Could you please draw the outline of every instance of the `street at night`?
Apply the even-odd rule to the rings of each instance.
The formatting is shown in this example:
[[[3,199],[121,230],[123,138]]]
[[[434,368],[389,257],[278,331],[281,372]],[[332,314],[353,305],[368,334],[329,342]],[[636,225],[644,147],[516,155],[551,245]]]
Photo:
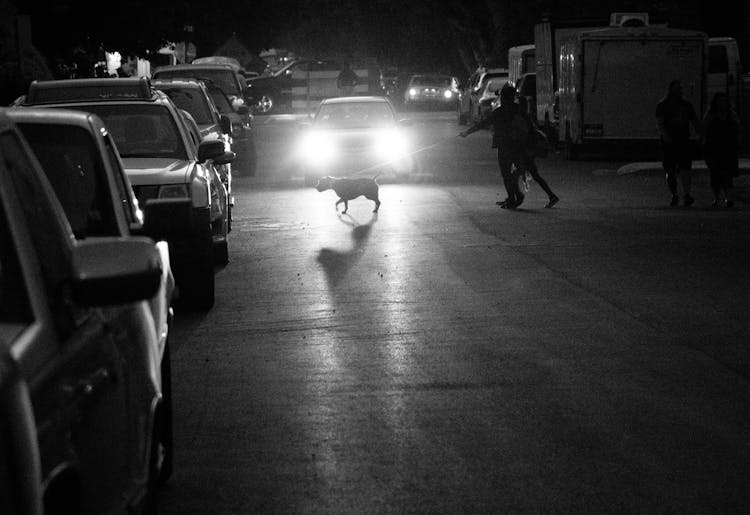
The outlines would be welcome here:
[[[115,6],[87,0],[0,0],[0,515],[138,515],[572,513],[750,513],[750,3],[745,0],[581,0],[391,1],[257,0],[211,5],[195,0],[135,0]]]
[[[409,182],[380,184],[382,205],[377,215],[364,197],[351,202],[347,216],[334,211],[335,196],[279,177],[284,151],[260,153],[258,177],[235,180],[236,205],[229,266],[217,275],[217,306],[206,315],[178,314],[172,337],[176,452],[174,476],[161,495],[163,513],[346,512],[703,512],[748,510],[750,363],[747,344],[748,175],[737,180],[741,201],[735,210],[711,210],[706,172],[695,173],[696,206],[670,208],[661,170],[617,174],[624,163],[596,160],[571,162],[554,155],[540,161],[540,170],[562,200],[554,209],[544,209],[545,196],[533,182],[524,205],[512,212],[495,206],[501,187],[487,133],[459,140],[453,116],[409,112],[423,145],[440,142],[421,158],[432,175]],[[292,141],[297,128],[289,120],[266,120],[256,131],[260,149],[272,133],[275,141]]]

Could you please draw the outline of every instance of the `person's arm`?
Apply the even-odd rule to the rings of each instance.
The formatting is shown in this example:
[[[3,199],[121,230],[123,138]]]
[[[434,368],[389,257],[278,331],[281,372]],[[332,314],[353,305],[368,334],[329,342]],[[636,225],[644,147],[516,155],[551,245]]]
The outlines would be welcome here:
[[[671,138],[667,132],[663,106],[662,104],[658,104],[656,110],[656,115],[657,129],[660,136],[663,142],[667,143],[671,143]]]

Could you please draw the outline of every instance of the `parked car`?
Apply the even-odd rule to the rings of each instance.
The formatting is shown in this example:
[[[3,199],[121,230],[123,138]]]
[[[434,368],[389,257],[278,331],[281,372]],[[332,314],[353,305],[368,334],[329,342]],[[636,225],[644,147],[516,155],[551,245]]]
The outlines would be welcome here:
[[[486,85],[486,82],[491,78],[498,77],[507,79],[508,75],[507,69],[499,68],[490,68],[480,67],[471,75],[464,88],[461,89],[459,96],[460,100],[458,104],[458,124],[463,125],[473,120],[478,119],[479,113],[479,99]]]
[[[187,80],[160,80],[152,81],[151,85],[156,89],[165,93],[178,108],[188,113],[198,128],[199,136],[197,144],[204,140],[223,140],[227,149],[232,151],[231,126],[231,120],[226,116],[220,114],[205,85],[200,81],[189,79]],[[231,217],[231,209],[233,205],[231,186],[232,164],[228,163],[216,167],[224,183],[227,192],[230,196],[229,208]]]
[[[298,59],[288,63],[278,70],[266,76],[247,79],[248,95],[251,103],[259,114],[273,114],[281,112],[289,112],[293,106],[295,80],[294,76],[303,73],[314,71],[325,71],[336,75],[342,66],[337,61],[317,59]],[[328,96],[336,96],[337,91],[331,91]],[[335,83],[335,76],[331,77]]]
[[[150,316],[146,300],[157,293],[163,273],[158,249],[149,238],[91,235],[84,239],[76,238],[67,216],[34,155],[4,110],[0,110],[0,340],[1,410],[11,409],[12,420],[3,418],[1,439],[10,453],[0,453],[2,471],[12,470],[25,475],[10,478],[17,486],[7,489],[5,476],[0,477],[0,490],[11,490],[11,497],[0,497],[4,514],[8,505],[19,513],[39,513],[40,505],[45,513],[95,513],[156,512],[153,494],[161,472],[161,427],[165,402],[159,385],[159,370],[148,367],[157,336],[153,325],[142,322]],[[31,460],[19,465],[19,459]]]
[[[242,118],[232,107],[231,102],[222,89],[210,82],[206,81],[205,83],[208,92],[220,114],[229,118],[230,122],[230,133],[232,140],[233,149],[236,149],[238,155],[236,160],[233,164],[233,169],[236,174],[242,176],[254,176],[257,168],[257,156],[252,122],[253,116],[250,114]],[[250,123],[245,123],[249,115]]]
[[[487,80],[484,89],[479,97],[477,113],[476,119],[472,121],[480,120],[485,117],[497,106],[496,102],[499,102],[499,95],[500,91],[508,82],[507,78],[499,77],[494,77]]]
[[[456,107],[458,99],[458,80],[454,77],[438,74],[415,74],[409,78],[404,95],[404,104],[406,108],[420,106],[438,108],[446,108],[453,109]]]
[[[182,64],[157,67],[152,73],[152,79],[156,80],[175,79],[194,79],[208,81],[221,88],[229,98],[235,111],[243,118],[244,123],[251,124],[250,109],[251,101],[245,79],[236,67],[230,64],[210,63],[202,64]]]
[[[169,242],[172,267],[177,283],[180,303],[196,309],[207,310],[213,306],[215,297],[214,267],[228,262],[229,197],[215,166],[233,161],[234,154],[226,149],[223,141],[215,140],[202,141],[196,148],[183,118],[174,104],[164,93],[152,89],[146,79],[121,78],[117,79],[82,79],[32,82],[23,105],[42,107],[62,107],[96,113],[103,121],[114,139],[140,205],[145,206],[150,199],[176,199],[176,204],[158,221],[163,226],[160,233]]]
[[[410,153],[410,139],[405,129],[410,123],[405,120],[398,120],[392,104],[384,97],[338,97],[322,101],[311,123],[302,133],[298,145],[296,158],[304,174],[306,185],[315,185],[316,181],[325,175],[361,175],[371,177],[385,171],[406,174],[412,172],[414,161]]]

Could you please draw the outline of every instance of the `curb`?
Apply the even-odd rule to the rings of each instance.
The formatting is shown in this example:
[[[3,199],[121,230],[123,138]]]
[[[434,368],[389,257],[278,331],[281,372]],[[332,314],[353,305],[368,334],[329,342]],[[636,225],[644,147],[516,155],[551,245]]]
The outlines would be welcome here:
[[[621,167],[616,171],[617,175],[624,175],[638,173],[650,173],[654,172],[659,173],[663,173],[663,170],[661,161],[654,161],[650,162],[636,162],[627,164]],[[739,171],[740,175],[750,175],[750,158],[739,158]],[[693,171],[708,171],[708,168],[704,160],[694,160],[692,168]]]

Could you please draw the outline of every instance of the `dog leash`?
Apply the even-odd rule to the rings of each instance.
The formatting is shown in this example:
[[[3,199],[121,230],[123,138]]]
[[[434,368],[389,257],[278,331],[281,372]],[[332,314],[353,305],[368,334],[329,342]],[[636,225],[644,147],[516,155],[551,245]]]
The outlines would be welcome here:
[[[443,138],[434,143],[418,149],[388,161],[380,162],[374,165],[353,172],[348,174],[350,177],[360,175],[397,162],[404,159],[412,157],[417,154],[433,148],[456,138],[460,136],[460,133],[456,135]]]

